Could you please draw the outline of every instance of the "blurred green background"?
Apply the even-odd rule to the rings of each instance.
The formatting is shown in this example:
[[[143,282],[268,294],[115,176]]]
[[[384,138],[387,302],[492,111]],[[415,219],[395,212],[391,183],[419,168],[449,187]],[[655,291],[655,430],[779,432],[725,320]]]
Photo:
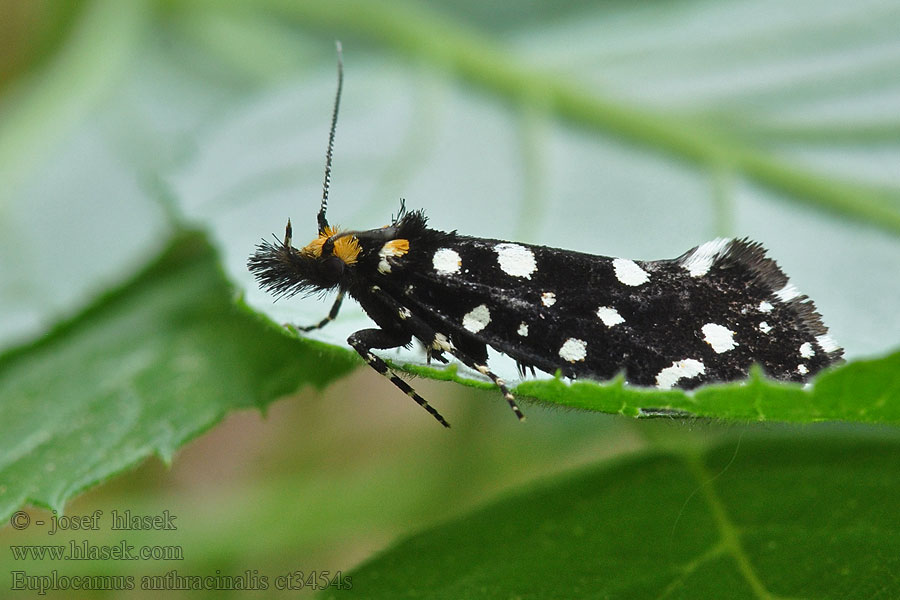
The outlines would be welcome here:
[[[255,242],[294,220],[295,238],[313,237],[335,78],[334,39],[343,42],[346,82],[338,130],[329,218],[349,228],[385,224],[403,196],[410,208],[424,208],[436,228],[642,259],[670,257],[717,235],[747,235],[762,242],[818,308],[850,359],[883,355],[900,343],[900,6],[895,2],[586,2],[327,2],[170,0],[69,2],[1,0],[0,11],[0,342],[7,349],[39,336],[154,259],[177,229],[202,227],[220,251],[222,270],[250,306],[278,322],[313,323],[330,305],[315,298],[273,302],[257,289],[243,265]],[[310,387],[259,410],[236,411],[165,462],[153,457],[132,471],[111,456],[112,471],[127,471],[65,505],[66,514],[87,514],[96,509],[178,514],[179,531],[127,535],[129,543],[181,544],[186,558],[179,563],[79,563],[80,573],[122,574],[243,572],[348,571],[401,537],[558,472],[670,447],[704,447],[713,440],[736,444],[746,427],[757,436],[789,436],[800,430],[689,422],[653,423],[526,405],[527,425],[517,424],[499,394],[419,379],[414,385],[455,427],[447,433],[376,374],[360,368],[321,391]],[[8,544],[48,543],[46,535],[0,530],[0,568],[47,572],[50,562],[10,560]],[[356,307],[346,307],[340,320],[314,337],[337,345],[367,321]],[[828,434],[895,438],[893,431],[836,428]],[[94,543],[117,543],[116,531],[88,535]],[[416,348],[388,356],[397,360],[422,361]],[[498,369],[513,380],[511,365],[500,361]],[[109,597],[147,597],[139,591]]]

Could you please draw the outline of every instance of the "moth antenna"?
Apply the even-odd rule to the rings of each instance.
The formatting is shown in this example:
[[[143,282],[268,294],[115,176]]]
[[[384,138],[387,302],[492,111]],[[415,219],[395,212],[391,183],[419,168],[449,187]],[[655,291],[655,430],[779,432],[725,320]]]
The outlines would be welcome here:
[[[328,225],[326,215],[327,203],[331,179],[331,172],[334,142],[342,90],[343,80],[342,46],[340,41],[336,41],[337,63],[337,74],[338,78],[328,143],[326,155],[326,162],[322,198],[319,212],[317,216],[318,229],[322,233]]]

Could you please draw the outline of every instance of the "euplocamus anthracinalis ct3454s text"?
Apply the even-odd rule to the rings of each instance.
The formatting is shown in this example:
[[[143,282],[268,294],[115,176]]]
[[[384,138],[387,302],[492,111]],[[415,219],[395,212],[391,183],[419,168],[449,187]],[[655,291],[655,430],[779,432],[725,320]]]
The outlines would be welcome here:
[[[429,357],[446,363],[448,354],[494,381],[519,419],[524,418],[505,382],[487,367],[487,345],[515,359],[521,372],[537,369],[571,378],[609,379],[622,372],[630,385],[690,389],[707,382],[745,379],[752,364],[759,364],[770,378],[801,383],[842,357],[842,349],[833,341],[811,301],[796,289],[760,244],[744,239],[717,239],[695,247],[673,260],[639,261],[586,254],[561,249],[466,236],[428,228],[423,212],[402,209],[390,225],[371,230],[339,231],[329,226],[326,213],[335,131],[343,79],[339,45],[338,84],[327,150],[323,196],[317,218],[318,236],[302,248],[292,247],[292,228],[289,220],[282,240],[260,242],[247,264],[262,288],[279,296],[337,290],[337,297],[326,319],[301,331],[319,329],[335,318],[346,293],[355,298],[378,327],[354,332],[347,342],[376,370],[424,408],[443,425],[449,426],[443,417],[371,351],[409,345],[414,337],[424,345]]]

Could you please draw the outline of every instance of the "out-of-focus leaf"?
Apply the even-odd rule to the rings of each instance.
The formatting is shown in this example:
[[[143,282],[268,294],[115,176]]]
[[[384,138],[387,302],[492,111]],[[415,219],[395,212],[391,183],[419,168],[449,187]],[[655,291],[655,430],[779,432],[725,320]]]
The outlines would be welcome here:
[[[745,440],[717,446],[703,453],[650,453],[548,482],[401,541],[349,573],[351,589],[329,589],[319,597],[414,598],[454,599],[462,597],[539,599],[605,597],[654,598],[803,598],[893,597],[900,594],[900,584],[892,574],[900,565],[900,531],[893,511],[886,509],[900,492],[898,479],[884,476],[900,469],[900,448],[895,441],[817,436],[791,440]]]
[[[31,345],[12,350],[0,356],[0,436],[0,514],[3,518],[27,501],[61,510],[67,498],[155,453],[168,461],[178,447],[220,420],[229,410],[262,406],[304,384],[322,386],[354,366],[344,352],[314,341],[297,341],[266,324],[235,299],[234,292],[219,270],[217,255],[200,234],[188,234],[174,241],[159,259],[126,285],[105,295],[79,315]]]

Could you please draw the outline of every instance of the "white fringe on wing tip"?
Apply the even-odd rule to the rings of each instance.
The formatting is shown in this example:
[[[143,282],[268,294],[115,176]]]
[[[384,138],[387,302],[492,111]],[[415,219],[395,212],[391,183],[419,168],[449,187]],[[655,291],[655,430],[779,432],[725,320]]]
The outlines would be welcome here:
[[[726,253],[726,250],[732,241],[732,238],[717,238],[717,239],[707,242],[699,246],[688,256],[682,260],[681,265],[684,268],[694,277],[699,277],[705,275],[715,263],[718,258]]]

